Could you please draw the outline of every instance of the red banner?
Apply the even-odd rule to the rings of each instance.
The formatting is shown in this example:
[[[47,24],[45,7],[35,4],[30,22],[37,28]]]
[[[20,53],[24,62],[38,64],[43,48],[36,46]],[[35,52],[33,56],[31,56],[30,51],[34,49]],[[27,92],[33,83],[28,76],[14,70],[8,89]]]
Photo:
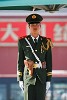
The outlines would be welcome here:
[[[13,22],[9,21],[11,22],[2,22],[1,20],[0,25],[0,43],[1,45],[5,43],[6,44],[11,43],[9,44],[14,43],[15,44],[16,43],[17,45],[18,38],[29,34],[30,32],[27,24],[25,23],[27,22],[16,22],[18,21]],[[41,35],[44,36],[51,38],[54,43],[67,44],[67,22],[42,22],[41,29]]]

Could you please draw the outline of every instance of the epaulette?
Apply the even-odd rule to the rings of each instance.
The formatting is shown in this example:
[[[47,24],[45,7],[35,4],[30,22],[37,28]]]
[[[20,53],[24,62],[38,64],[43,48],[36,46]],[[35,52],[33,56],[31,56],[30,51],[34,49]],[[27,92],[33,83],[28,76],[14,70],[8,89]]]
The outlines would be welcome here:
[[[21,36],[23,37],[19,37],[19,41],[20,40],[26,37],[27,36]]]

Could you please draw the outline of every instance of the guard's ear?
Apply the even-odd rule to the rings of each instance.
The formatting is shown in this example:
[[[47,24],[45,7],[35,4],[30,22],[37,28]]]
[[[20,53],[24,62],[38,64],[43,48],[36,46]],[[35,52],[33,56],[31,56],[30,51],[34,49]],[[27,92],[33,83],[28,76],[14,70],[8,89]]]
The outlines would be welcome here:
[[[41,23],[39,23],[39,24],[41,28]]]
[[[28,24],[29,29],[30,28],[30,24]]]

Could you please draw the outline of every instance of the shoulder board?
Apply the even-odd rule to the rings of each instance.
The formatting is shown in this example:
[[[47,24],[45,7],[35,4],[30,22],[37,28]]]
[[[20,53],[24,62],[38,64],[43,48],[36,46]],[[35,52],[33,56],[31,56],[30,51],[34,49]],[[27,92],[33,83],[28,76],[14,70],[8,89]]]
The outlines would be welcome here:
[[[51,38],[47,38],[47,39],[51,41]]]
[[[47,37],[43,36],[42,37],[42,38],[47,40]],[[49,39],[49,38],[48,37],[48,39]]]
[[[43,36],[40,35],[41,38],[45,38],[47,37]]]
[[[47,38],[43,36],[40,36],[41,40],[43,40]]]
[[[51,41],[51,38],[46,38],[48,37],[41,36],[42,39],[46,39],[47,42],[47,40]]]
[[[20,40],[26,37],[27,36],[21,36],[23,37],[19,37],[19,41]]]

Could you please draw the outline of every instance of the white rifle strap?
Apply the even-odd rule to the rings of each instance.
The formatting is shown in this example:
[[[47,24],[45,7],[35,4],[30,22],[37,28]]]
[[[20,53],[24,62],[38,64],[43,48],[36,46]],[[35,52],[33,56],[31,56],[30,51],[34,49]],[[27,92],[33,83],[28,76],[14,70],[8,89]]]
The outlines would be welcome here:
[[[30,43],[26,37],[25,39],[26,41],[30,47],[32,51],[32,52],[37,60],[38,60],[40,66],[42,69],[42,65],[40,60],[36,54],[35,53]]]

